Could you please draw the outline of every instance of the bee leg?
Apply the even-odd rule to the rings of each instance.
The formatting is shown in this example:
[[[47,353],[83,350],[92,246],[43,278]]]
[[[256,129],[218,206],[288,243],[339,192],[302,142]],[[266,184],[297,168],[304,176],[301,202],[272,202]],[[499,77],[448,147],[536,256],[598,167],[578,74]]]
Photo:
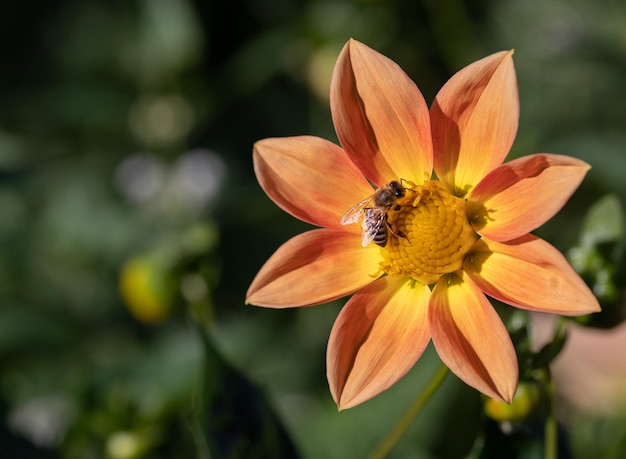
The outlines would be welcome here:
[[[408,240],[407,236],[402,231],[398,229],[400,228],[395,227],[387,221],[386,223],[389,230],[392,234],[398,238],[403,238]]]
[[[396,229],[396,233],[395,233],[398,238],[403,238],[410,242],[408,238],[405,233],[404,233],[398,229]]]

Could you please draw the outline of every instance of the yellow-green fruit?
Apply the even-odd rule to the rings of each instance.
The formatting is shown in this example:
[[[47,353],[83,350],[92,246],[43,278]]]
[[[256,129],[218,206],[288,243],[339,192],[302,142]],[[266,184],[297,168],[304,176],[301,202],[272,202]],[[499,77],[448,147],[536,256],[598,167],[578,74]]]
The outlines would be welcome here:
[[[168,272],[153,259],[145,256],[130,259],[123,266],[120,275],[119,286],[121,295],[130,312],[137,320],[147,323],[159,323],[168,317],[172,309],[173,297],[172,282]]]
[[[526,419],[534,413],[538,407],[541,400],[541,390],[538,384],[533,382],[521,382],[518,387],[511,404],[491,399],[487,399],[484,405],[484,409],[487,416],[496,421],[501,422],[518,422]]]

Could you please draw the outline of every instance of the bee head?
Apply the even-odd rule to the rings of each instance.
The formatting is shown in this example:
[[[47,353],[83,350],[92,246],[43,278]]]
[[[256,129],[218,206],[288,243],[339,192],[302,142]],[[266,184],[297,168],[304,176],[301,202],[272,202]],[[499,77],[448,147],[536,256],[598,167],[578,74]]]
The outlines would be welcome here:
[[[405,196],[405,190],[401,183],[397,181],[390,181],[389,186],[392,190],[396,198],[400,198]]]

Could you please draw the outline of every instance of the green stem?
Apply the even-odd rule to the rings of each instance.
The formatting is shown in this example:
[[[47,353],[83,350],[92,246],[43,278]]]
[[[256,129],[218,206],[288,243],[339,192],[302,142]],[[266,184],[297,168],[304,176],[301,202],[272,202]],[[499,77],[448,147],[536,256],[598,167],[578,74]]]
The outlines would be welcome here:
[[[544,459],[557,459],[558,451],[558,429],[554,408],[554,396],[553,383],[550,374],[547,386],[548,398],[548,411],[545,422],[544,429],[545,440],[544,447]]]
[[[188,315],[191,325],[195,330],[202,344],[205,355],[205,360],[204,371],[199,372],[197,387],[194,388],[189,420],[192,438],[195,444],[198,459],[211,459],[211,454],[203,423],[203,409],[206,403],[205,394],[207,384],[214,383],[210,376],[214,373],[209,369],[210,353],[214,348],[209,334],[208,327],[190,310]]]
[[[547,412],[544,428],[544,459],[557,459],[558,455],[558,426],[555,413],[554,392],[554,386],[549,365],[546,365],[546,371],[547,375],[546,388],[548,401]],[[554,339],[562,339],[563,335],[566,331],[567,322],[563,317],[558,317],[555,326],[555,330]]]
[[[429,382],[425,389],[420,393],[409,408],[370,456],[370,459],[382,459],[386,457],[409,427],[414,419],[421,411],[424,406],[432,397],[441,385],[449,371],[447,367],[442,364],[438,370]]]

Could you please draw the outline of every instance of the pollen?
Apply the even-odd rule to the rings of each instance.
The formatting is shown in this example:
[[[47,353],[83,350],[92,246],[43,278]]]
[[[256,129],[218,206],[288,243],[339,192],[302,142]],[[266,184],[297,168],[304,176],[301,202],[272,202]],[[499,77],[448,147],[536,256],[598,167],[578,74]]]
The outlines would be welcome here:
[[[419,282],[427,285],[435,283],[443,276],[462,268],[464,258],[478,238],[468,220],[466,210],[466,201],[449,193],[438,180],[432,180],[406,189],[406,194],[388,214],[390,232],[387,244],[381,250],[384,260],[381,264],[381,269],[388,274],[405,274]]]

